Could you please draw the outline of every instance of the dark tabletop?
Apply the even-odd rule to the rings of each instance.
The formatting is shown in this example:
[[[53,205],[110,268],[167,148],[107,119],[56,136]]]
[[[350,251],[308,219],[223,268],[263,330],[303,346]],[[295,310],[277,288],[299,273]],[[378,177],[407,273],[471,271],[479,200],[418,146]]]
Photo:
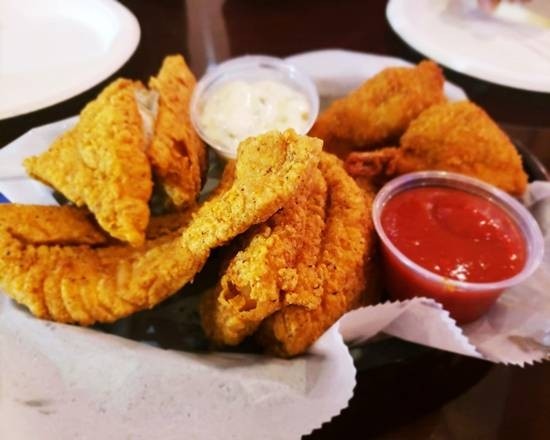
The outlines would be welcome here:
[[[550,362],[522,368],[497,365],[436,350],[429,350],[388,339],[380,341],[369,348],[357,351],[358,384],[349,407],[339,416],[308,437],[312,439],[352,438],[469,439],[550,439]],[[165,55],[178,52],[185,55],[197,77],[203,73],[208,63],[247,53],[258,53],[281,56],[318,49],[339,48],[396,56],[415,62],[423,57],[407,46],[390,28],[385,18],[386,0],[190,0],[124,0],[124,4],[138,17],[142,32],[141,40],[136,52],[122,68],[101,84],[70,100],[30,114],[0,121],[0,145],[4,145],[33,127],[74,115],[111,79],[121,75],[145,80],[156,71]],[[550,94],[531,93],[495,85],[446,70],[447,79],[461,86],[470,98],[486,109],[513,139],[550,169]]]

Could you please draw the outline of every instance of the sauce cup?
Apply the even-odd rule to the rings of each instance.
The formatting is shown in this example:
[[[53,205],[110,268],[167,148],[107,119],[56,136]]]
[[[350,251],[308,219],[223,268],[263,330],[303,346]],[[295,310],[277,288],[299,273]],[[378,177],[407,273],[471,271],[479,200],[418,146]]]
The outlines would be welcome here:
[[[467,323],[475,320],[487,312],[504,290],[522,282],[534,272],[541,262],[543,255],[543,238],[537,223],[524,206],[506,193],[493,186],[473,178],[459,174],[441,171],[427,171],[407,174],[390,181],[379,191],[373,203],[373,218],[376,231],[381,240],[381,250],[383,258],[385,287],[393,299],[402,300],[420,296],[434,299],[442,305],[458,323]],[[381,215],[391,198],[404,191],[419,187],[442,187],[451,188],[479,196],[493,203],[503,210],[515,224],[523,237],[525,248],[525,263],[520,272],[508,278],[493,282],[478,282],[458,281],[431,271],[414,262],[395,246],[382,226]]]
[[[243,56],[222,63],[211,69],[199,80],[191,98],[190,113],[192,123],[199,136],[219,154],[223,159],[232,159],[236,157],[238,143],[247,137],[258,133],[250,133],[242,138],[237,139],[237,143],[233,146],[222,142],[210,133],[201,120],[202,113],[207,102],[220,87],[230,82],[237,81],[243,81],[247,83],[256,83],[260,81],[271,81],[281,84],[302,95],[309,107],[307,117],[300,128],[294,127],[284,127],[293,128],[300,134],[306,134],[316,120],[319,110],[319,96],[314,82],[306,75],[301,72],[292,65],[276,57],[262,56]],[[240,106],[245,104],[244,99],[236,104],[234,112],[240,112]]]

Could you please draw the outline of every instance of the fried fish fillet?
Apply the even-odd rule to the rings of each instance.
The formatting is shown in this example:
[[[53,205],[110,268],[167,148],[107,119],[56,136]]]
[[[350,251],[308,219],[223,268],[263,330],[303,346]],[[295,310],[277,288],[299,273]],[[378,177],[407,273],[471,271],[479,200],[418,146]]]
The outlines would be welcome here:
[[[118,245],[96,248],[88,246],[52,246],[27,244],[5,229],[0,229],[0,285],[10,297],[29,308],[34,315],[41,318],[89,325],[95,322],[111,322],[140,310],[151,308],[173,294],[192,279],[205,263],[212,249],[225,243],[255,224],[264,222],[283,206],[310,175],[317,165],[322,145],[320,140],[298,135],[289,129],[284,134],[273,132],[244,141],[240,147],[231,186],[203,204],[195,213],[191,221],[181,232],[164,236],[156,240],[148,241],[141,247]]]
[[[167,235],[180,231],[183,227],[187,226],[196,210],[196,206],[194,204],[193,206],[184,211],[169,213],[163,215],[151,217],[146,232],[146,238],[149,240],[160,238]]]
[[[196,83],[195,78],[187,66],[182,56],[177,55],[166,57],[157,76],[149,80],[149,87],[159,94],[158,110],[153,139],[147,150],[147,154],[150,160],[155,178],[161,186],[175,208],[180,209],[186,207],[195,202],[201,188],[202,175],[206,166],[206,147],[192,127],[189,112],[189,106],[191,95]]]
[[[94,220],[93,215],[87,210],[70,206],[48,206],[34,205],[0,204],[0,229],[7,230],[14,236],[28,243],[50,245],[69,245],[73,244],[92,245],[101,245],[109,242],[109,236],[103,232]]]
[[[363,150],[397,139],[407,128],[411,121],[417,117],[422,111],[431,106],[445,101],[443,90],[444,78],[438,66],[430,61],[423,61],[415,67],[394,67],[386,69],[369,79],[349,95],[333,102],[319,117],[311,130],[310,135],[324,139],[324,149],[345,158],[350,151],[358,149]]]
[[[367,277],[375,249],[375,238],[373,225],[370,215],[371,200],[367,200],[361,190],[345,171],[340,161],[332,155],[324,154],[319,165],[327,184],[328,192],[321,246],[316,268],[322,292],[320,304],[313,309],[302,305],[287,305],[263,321],[256,335],[258,340],[268,351],[280,356],[289,357],[302,353],[325,331],[346,312],[364,303],[364,292],[369,289]],[[299,281],[302,273],[298,273]]]
[[[103,229],[115,238],[136,245],[143,243],[149,218],[148,202],[152,189],[151,168],[145,152],[146,140],[138,107],[135,97],[137,92],[145,90],[140,83],[120,78],[107,86],[98,97],[84,108],[76,126],[59,137],[44,154],[26,159],[24,163],[30,175],[54,187],[77,206],[87,206]]]
[[[5,204],[0,204],[0,229],[8,230],[12,235],[29,244],[60,245],[79,245],[102,246],[116,241],[101,229],[90,212],[84,209],[71,206],[56,206]],[[150,218],[146,233],[147,239],[155,239],[177,231],[186,225],[190,221],[194,208],[183,211],[170,213]]]
[[[246,337],[253,333],[264,319],[288,303],[299,302],[306,307],[317,307],[320,299],[319,284],[315,270],[316,260],[322,231],[324,224],[324,208],[326,197],[326,185],[320,171],[316,169],[310,181],[306,181],[293,198],[277,213],[266,222],[250,230],[232,245],[236,248],[216,289],[206,293],[203,298],[201,306],[201,316],[203,328],[209,339],[217,345],[237,345]],[[298,272],[304,278],[298,283]]]
[[[527,176],[523,169],[521,158],[508,137],[484,111],[472,102],[463,101],[452,103],[446,103],[434,106],[425,111],[412,123],[401,139],[399,148],[389,147],[377,151],[351,153],[346,162],[346,168],[350,174],[383,181],[394,176],[414,171],[431,170],[440,170],[456,172],[478,178],[494,185],[514,195],[521,195],[526,190]]]
[[[230,260],[217,288],[206,294],[201,305],[203,327],[208,337],[217,345],[235,345],[256,332],[257,339],[270,351],[281,356],[293,356],[303,352],[346,311],[361,304],[366,290],[372,295],[374,291],[368,288],[372,275],[369,270],[374,252],[374,229],[369,215],[372,196],[367,197],[346,173],[341,162],[332,155],[323,152],[318,172],[311,179],[283,209],[263,224],[249,231],[237,244],[237,251]]]

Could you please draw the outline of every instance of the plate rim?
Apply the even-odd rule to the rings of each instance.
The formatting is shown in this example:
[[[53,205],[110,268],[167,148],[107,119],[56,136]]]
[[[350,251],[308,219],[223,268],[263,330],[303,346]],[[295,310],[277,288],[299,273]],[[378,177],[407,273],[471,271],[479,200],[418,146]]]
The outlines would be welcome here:
[[[418,36],[414,31],[414,27],[406,17],[401,13],[401,9],[407,2],[403,0],[389,0],[386,6],[386,18],[392,30],[404,43],[417,52],[426,57],[432,59],[445,67],[465,75],[488,83],[524,91],[542,93],[550,93],[550,82],[545,84],[540,82],[534,83],[528,82],[524,79],[517,80],[513,77],[503,78],[497,76],[496,78],[490,73],[485,72],[477,63],[471,63],[465,62],[463,57],[456,57],[456,54],[448,56],[446,51],[442,48],[435,50],[427,45],[424,39]]]
[[[135,52],[141,38],[141,29],[137,18],[127,7],[115,0],[80,0],[90,4],[96,3],[112,12],[117,23],[118,28],[114,43],[106,52],[108,55],[103,63],[91,74],[71,87],[58,86],[53,93],[49,93],[38,98],[17,103],[5,109],[0,107],[0,121],[37,111],[65,101],[86,91],[107,78],[121,67]]]
[[[400,66],[415,66],[414,62],[395,56],[383,55],[337,48],[330,48],[317,50],[301,52],[284,58],[287,62],[295,65],[298,69],[303,62],[307,63],[309,58],[320,58],[325,57],[328,59],[333,58],[347,58],[365,65],[369,63],[376,62],[384,66],[381,68]],[[469,99],[465,91],[460,86],[445,79],[444,87],[446,95],[453,100],[458,100]],[[316,71],[314,75],[309,74],[317,85],[328,77],[322,75],[322,71]],[[330,66],[337,65],[337,63],[329,63]],[[323,97],[321,91],[319,96]]]

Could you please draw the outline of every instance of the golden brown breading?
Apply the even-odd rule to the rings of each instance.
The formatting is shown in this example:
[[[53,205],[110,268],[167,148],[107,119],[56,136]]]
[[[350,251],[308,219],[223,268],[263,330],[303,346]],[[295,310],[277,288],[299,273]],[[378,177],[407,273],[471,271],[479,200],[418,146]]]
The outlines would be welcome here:
[[[194,212],[198,208],[194,205],[186,210],[172,213],[169,213],[158,216],[151,217],[146,232],[146,236],[148,240],[157,239],[169,234],[177,232],[188,224],[190,221]]]
[[[326,185],[320,171],[315,170],[311,178],[283,208],[266,222],[250,230],[233,245],[232,256],[217,287],[204,295],[201,306],[201,315],[203,327],[207,336],[217,345],[237,345],[246,337],[252,334],[265,318],[288,303],[299,302],[305,306],[316,307],[320,298],[319,285],[315,270],[324,220],[324,207],[326,196]],[[303,280],[298,284],[298,272],[302,275]]]
[[[361,185],[361,183],[377,190],[389,179],[397,174],[396,165],[401,155],[398,147],[386,147],[377,150],[361,152],[353,152],[349,154],[345,161],[345,167],[348,173]]]
[[[324,139],[324,149],[345,158],[349,152],[355,149],[363,150],[398,138],[407,128],[411,121],[427,108],[445,100],[443,92],[444,77],[438,66],[430,61],[423,61],[415,67],[397,67],[387,68],[365,82],[359,88],[343,98],[334,101],[319,117],[311,130],[310,135]]]
[[[447,103],[434,106],[422,113],[410,126],[401,139],[399,148],[387,148],[372,152],[352,153],[346,162],[346,166],[351,175],[385,179],[409,172],[427,170],[441,170],[461,173],[481,179],[515,195],[520,195],[526,190],[527,176],[522,167],[521,158],[508,137],[486,113],[472,102],[464,102]]]
[[[8,230],[11,234],[27,244],[62,245],[79,245],[100,246],[115,242],[112,238],[99,227],[90,211],[72,206],[52,206],[8,204],[0,204],[0,229]],[[193,209],[151,217],[146,233],[147,239],[155,239],[177,231],[183,227],[190,221]]]
[[[195,78],[180,55],[166,57],[157,76],[149,80],[149,87],[159,93],[159,102],[154,134],[151,144],[146,151],[151,163],[154,175],[175,208],[180,209],[194,203],[201,189],[202,174],[206,167],[206,147],[192,127],[189,112],[189,106],[191,95],[196,83]]]
[[[14,236],[19,238],[26,243],[52,245],[58,244],[63,245],[77,244],[98,245],[107,243],[109,238],[95,222],[91,213],[87,210],[70,206],[53,206],[6,204],[0,204],[0,229],[6,229]]]
[[[192,279],[205,263],[212,249],[225,243],[251,226],[265,221],[284,205],[311,174],[317,165],[321,148],[321,140],[296,135],[291,129],[282,134],[273,132],[244,141],[239,149],[233,184],[228,190],[207,201],[197,210],[189,224],[177,235],[170,234],[159,239],[145,242],[141,247],[118,245],[96,248],[85,246],[56,246],[32,245],[23,242],[6,230],[0,228],[0,285],[10,297],[29,308],[32,313],[41,318],[89,325],[95,322],[111,322],[140,310],[151,308],[173,294]]]
[[[327,184],[328,197],[321,251],[316,269],[322,285],[322,294],[320,306],[312,309],[298,305],[290,305],[275,313],[263,321],[256,335],[259,342],[269,351],[280,356],[289,357],[302,353],[326,330],[346,312],[360,305],[363,301],[363,294],[368,287],[366,283],[367,270],[374,252],[374,230],[370,214],[370,204],[354,181],[346,173],[340,161],[332,155],[324,154],[319,165]]]
[[[116,238],[137,245],[143,243],[149,216],[148,202],[152,188],[151,169],[145,153],[145,140],[141,119],[135,99],[135,92],[144,88],[141,84],[120,78],[105,88],[99,96],[85,107],[76,126],[59,137],[45,153],[25,160],[25,166],[30,175],[52,186],[78,206],[87,206],[103,229]]]

